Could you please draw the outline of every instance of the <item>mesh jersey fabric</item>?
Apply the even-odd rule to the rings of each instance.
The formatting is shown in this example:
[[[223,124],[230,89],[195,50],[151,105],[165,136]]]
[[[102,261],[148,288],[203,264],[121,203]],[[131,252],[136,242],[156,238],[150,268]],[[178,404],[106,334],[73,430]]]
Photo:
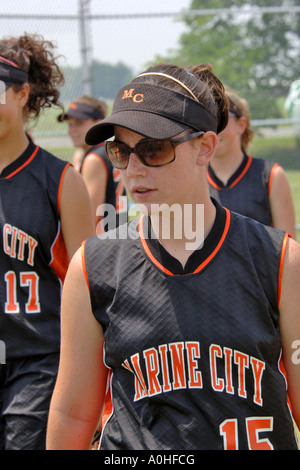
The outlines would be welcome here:
[[[3,248],[1,257],[0,272],[1,279],[0,288],[0,324],[1,338],[6,344],[6,360],[59,352],[60,345],[60,307],[61,285],[65,275],[69,261],[61,231],[59,209],[61,184],[66,170],[70,164],[53,156],[30,141],[26,150],[17,160],[4,169],[0,177],[0,243]]]
[[[267,225],[272,225],[272,218],[270,206],[269,195],[272,172],[278,164],[266,160],[255,158],[244,154],[244,159],[240,166],[225,185],[218,179],[211,166],[208,167],[207,173],[210,191],[210,195],[217,200],[224,206],[231,210],[251,218]]]
[[[88,240],[84,245],[84,266],[89,286],[93,313],[103,327],[105,339],[105,362],[111,373],[109,393],[110,398],[109,415],[105,415],[100,445],[101,450],[141,449],[160,450],[212,450],[228,448],[248,449],[261,445],[276,449],[297,449],[295,435],[287,395],[286,380],[281,360],[281,341],[278,323],[279,319],[278,298],[280,287],[280,268],[287,235],[223,208],[215,202],[217,209],[216,221],[202,249],[194,251],[189,260],[189,270],[183,270],[155,239],[146,238],[145,217],[118,228],[117,236],[101,240],[96,237]]]

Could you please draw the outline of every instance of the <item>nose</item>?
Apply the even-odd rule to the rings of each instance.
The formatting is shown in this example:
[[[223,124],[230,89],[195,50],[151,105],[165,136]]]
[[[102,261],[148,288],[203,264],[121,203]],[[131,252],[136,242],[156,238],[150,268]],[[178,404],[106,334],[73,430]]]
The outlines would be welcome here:
[[[146,174],[147,168],[138,158],[134,152],[131,152],[129,158],[128,164],[126,170],[125,170],[128,176],[135,176],[140,175],[142,176]]]

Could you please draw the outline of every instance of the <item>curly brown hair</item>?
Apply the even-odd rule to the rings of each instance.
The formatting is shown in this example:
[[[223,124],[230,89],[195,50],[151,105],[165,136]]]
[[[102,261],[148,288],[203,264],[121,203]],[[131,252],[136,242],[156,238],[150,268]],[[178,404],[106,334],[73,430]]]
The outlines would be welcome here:
[[[33,117],[37,118],[42,108],[49,107],[56,105],[62,108],[62,104],[59,101],[60,94],[59,87],[63,85],[64,81],[64,76],[56,61],[58,57],[55,57],[53,51],[55,47],[51,41],[44,40],[42,36],[36,34],[30,35],[26,33],[19,37],[9,37],[0,39],[0,56],[12,61],[20,68],[28,73],[28,80],[30,87],[30,91],[28,101],[24,110],[26,117]],[[13,84],[14,90],[17,91],[24,85]]]

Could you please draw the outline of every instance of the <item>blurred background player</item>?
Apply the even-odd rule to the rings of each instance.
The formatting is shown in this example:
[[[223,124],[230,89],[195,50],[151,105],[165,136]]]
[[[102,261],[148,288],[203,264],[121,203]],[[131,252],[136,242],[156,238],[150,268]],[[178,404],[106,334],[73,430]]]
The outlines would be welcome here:
[[[226,93],[229,103],[229,121],[227,126],[219,135],[219,142],[214,156],[209,164],[207,173],[211,196],[215,197],[221,204],[230,209],[259,221],[264,224],[287,231],[292,237],[296,237],[295,213],[290,186],[286,174],[280,165],[271,161],[252,157],[248,153],[249,146],[254,136],[250,122],[250,115],[247,101],[231,90],[226,88]],[[193,74],[193,66],[189,69]]]
[[[45,448],[45,435],[50,399],[56,378],[60,351],[60,303],[61,289],[69,261],[83,240],[95,233],[90,200],[82,177],[70,164],[57,158],[35,144],[24,129],[24,124],[30,119],[37,119],[42,108],[59,104],[59,87],[63,82],[63,77],[53,54],[53,44],[39,36],[25,34],[21,37],[0,39],[0,79],[5,85],[5,104],[0,104],[0,230],[1,244],[0,281],[0,336],[6,347],[6,364],[0,365],[0,449],[11,450],[41,450]]]
[[[120,171],[113,168],[107,157],[103,143],[93,146],[89,146],[85,141],[85,136],[88,130],[98,121],[102,120],[107,114],[107,105],[105,101],[96,98],[88,95],[84,95],[74,100],[70,105],[66,113],[59,115],[58,120],[61,122],[66,121],[68,124],[68,131],[74,146],[81,150],[74,153],[74,166],[79,170],[83,177],[85,182],[91,199],[96,228],[97,233],[101,233],[109,228],[113,228],[119,224],[119,214],[127,212],[127,206],[122,196],[125,196],[125,192]],[[97,208],[105,203],[116,210],[111,212],[111,218],[109,218],[109,210],[103,214],[107,223],[103,226],[103,217],[98,213]]]

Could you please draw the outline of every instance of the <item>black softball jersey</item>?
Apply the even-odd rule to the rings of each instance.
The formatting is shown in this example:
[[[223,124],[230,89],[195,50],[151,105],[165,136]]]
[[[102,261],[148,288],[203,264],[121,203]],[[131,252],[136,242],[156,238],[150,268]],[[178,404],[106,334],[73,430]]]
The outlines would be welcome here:
[[[244,158],[241,164],[225,185],[219,179],[209,164],[207,171],[207,177],[211,196],[221,203],[222,205],[230,210],[254,219],[266,225],[272,225],[272,218],[269,197],[271,188],[273,171],[279,164],[265,160],[251,157],[251,156],[244,154]]]
[[[287,391],[286,373],[281,358],[281,338],[279,328],[279,304],[282,267],[288,235],[228,210],[215,201],[217,212],[215,222],[201,249],[193,251],[184,267],[163,248],[152,233],[149,218],[144,215],[102,238],[95,237],[87,240],[82,246],[83,267],[90,292],[93,313],[104,330],[105,342],[104,346],[105,360],[110,376],[99,449],[108,450],[128,449],[137,450],[297,449],[297,445]]]
[[[60,195],[63,178],[69,164],[53,156],[30,141],[29,145],[20,157],[4,169],[0,175],[0,228],[1,232],[0,295],[0,339],[6,344],[6,360],[60,352],[60,309],[61,287],[69,261],[61,230],[59,218],[60,210]]]

